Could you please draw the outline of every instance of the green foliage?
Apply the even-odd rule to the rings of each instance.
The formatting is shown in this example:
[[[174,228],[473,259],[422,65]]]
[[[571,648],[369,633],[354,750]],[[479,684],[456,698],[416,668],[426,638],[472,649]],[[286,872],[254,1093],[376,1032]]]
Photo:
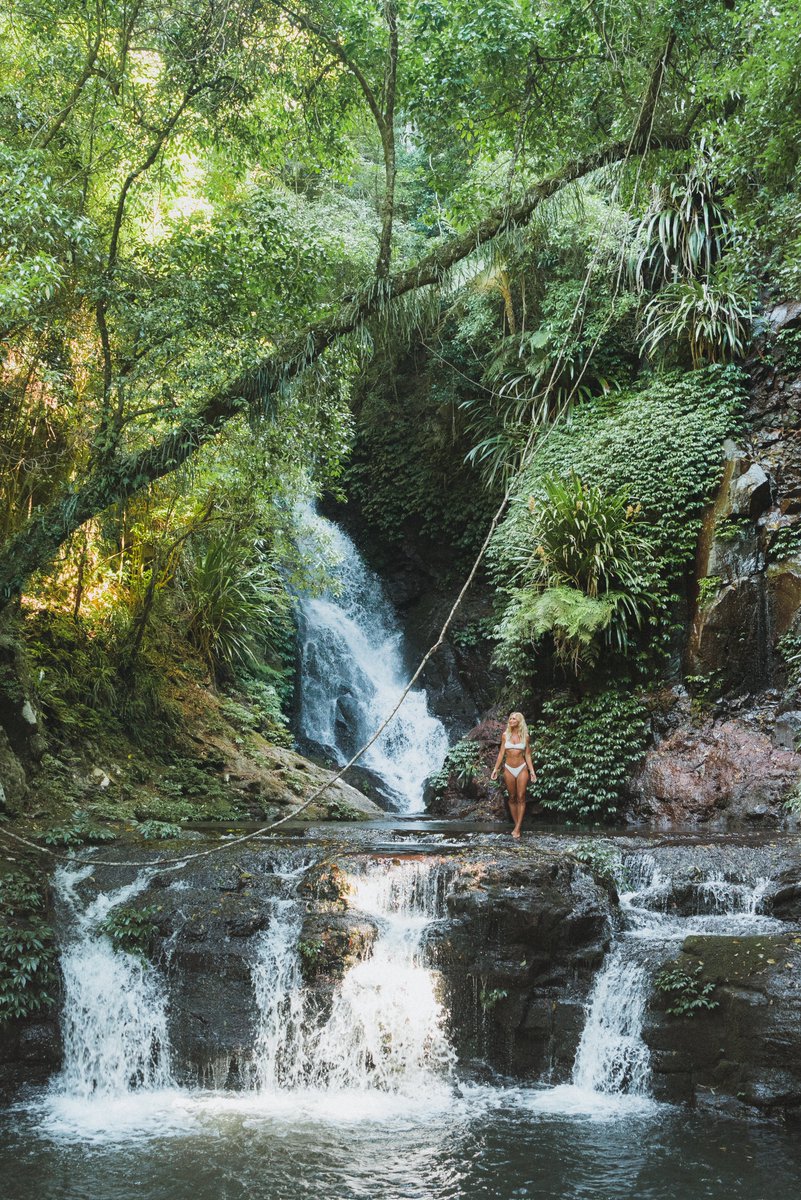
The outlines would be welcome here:
[[[621,876],[621,856],[618,850],[606,844],[600,844],[594,841],[585,839],[572,845],[569,852],[580,862],[588,866],[592,875],[606,886],[616,886]]]
[[[115,832],[107,827],[94,823],[87,814],[81,811],[76,811],[68,824],[50,827],[42,835],[42,840],[49,846],[74,847],[86,844],[101,844],[115,840],[117,836]]]
[[[14,869],[0,875],[0,912],[7,914],[12,914],[16,912],[33,912],[41,910],[44,905],[44,900],[41,881],[36,879],[26,871]]]
[[[738,516],[732,514],[715,523],[714,535],[717,540],[728,543],[736,541],[753,529],[752,523],[748,517]]]
[[[481,770],[481,748],[480,743],[464,738],[450,748],[440,769],[430,776],[429,783],[436,794],[443,794],[451,776],[455,776],[459,787],[466,787],[477,777]]]
[[[259,647],[269,643],[277,633],[288,603],[283,586],[273,565],[262,558],[258,548],[242,542],[228,532],[215,535],[202,546],[187,553],[181,572],[181,589],[188,639],[199,651],[208,665],[249,665],[257,662]]]
[[[801,817],[801,784],[796,784],[784,799],[784,804],[788,812],[796,816]]]
[[[0,870],[0,1026],[12,1019],[28,1017],[53,1006],[57,984],[55,965],[56,954],[53,931],[43,920],[41,914],[44,908],[47,879],[44,873],[38,874],[29,866]]]
[[[323,948],[323,941],[312,941],[300,939],[297,944],[297,949],[303,964],[312,969],[319,961]]]
[[[796,697],[801,689],[801,632],[790,630],[777,641],[777,650],[787,669],[787,693],[789,697]]]
[[[344,801],[336,798],[327,803],[327,811],[329,818],[335,821],[349,822],[361,819],[361,813],[355,808]]]
[[[698,963],[692,971],[680,964],[671,964],[664,968],[656,977],[654,983],[657,990],[669,996],[671,1001],[666,1011],[669,1015],[681,1017],[690,1017],[701,1010],[713,1010],[719,1006],[719,1001],[712,998],[716,985],[714,981],[703,981],[703,964]]]
[[[178,760],[169,766],[164,772],[159,781],[160,790],[171,800],[180,801],[185,799],[193,801],[195,815],[200,818],[202,814],[212,812],[217,805],[229,810],[231,801],[230,793],[224,784],[207,771],[190,760]],[[176,807],[176,815],[189,815],[179,803]]]
[[[565,695],[558,695],[544,704],[542,719],[532,727],[532,753],[538,780],[530,787],[534,798],[546,808],[560,813],[571,821],[607,820],[613,817],[623,797],[627,781],[644,753],[647,744],[648,724],[644,707],[638,698],[610,690],[597,695],[580,699]]]
[[[640,669],[651,670],[668,648],[675,623],[676,603],[695,552],[702,512],[711,499],[722,473],[721,441],[738,428],[744,393],[742,375],[736,368],[715,366],[689,375],[674,374],[653,379],[646,388],[590,401],[543,437],[515,488],[512,505],[491,546],[491,569],[499,586],[518,587],[520,569],[536,551],[529,505],[534,497],[535,511],[548,500],[543,481],[551,477],[571,478],[572,473],[601,497],[626,495],[626,503],[639,511],[635,534],[649,546],[650,562],[633,564],[643,568],[642,585],[652,606],[644,623],[643,641],[648,649]],[[499,658],[522,684],[533,674],[535,645],[514,622],[514,605],[525,593],[515,592],[501,636]],[[591,607],[577,610],[577,637],[584,628],[588,637],[597,612]]]
[[[29,1017],[52,1006],[56,979],[54,965],[57,952],[52,944],[53,930],[39,920],[31,920],[25,928],[15,924],[0,923],[0,1025],[12,1019]]]
[[[28,619],[24,630],[27,650],[37,677],[37,694],[46,717],[65,737],[103,736],[115,727],[150,742],[150,735],[156,725],[162,732],[174,727],[177,713],[166,696],[164,675],[150,662],[141,659],[133,672],[124,673],[124,648],[117,643],[107,627],[99,629],[56,612],[39,612]]]
[[[525,542],[536,549],[525,559],[525,545],[515,552],[522,560],[519,574],[530,586],[516,590],[499,628],[501,647],[498,657],[516,676],[517,658],[546,632],[552,633],[558,657],[577,674],[584,660],[593,660],[599,632],[622,653],[628,648],[628,628],[640,625],[648,606],[650,545],[635,528],[641,507],[630,504],[628,485],[608,495],[599,487],[584,484],[574,471],[565,479],[547,475],[542,481],[544,499],[529,498],[531,525]]]
[[[146,840],[166,840],[179,837],[183,829],[180,825],[173,822],[168,822],[151,819],[137,823],[136,830],[137,834]]]
[[[239,675],[237,679],[237,689],[247,701],[247,707],[231,699],[224,700],[221,705],[223,716],[243,732],[254,730],[260,732],[271,744],[291,748],[295,743],[288,725],[288,721],[282,709],[282,700],[276,685],[250,676]]]
[[[780,527],[770,538],[769,547],[769,556],[772,561],[779,562],[799,557],[801,553],[801,524]]]
[[[139,908],[127,905],[121,905],[112,909],[99,926],[99,931],[110,939],[114,948],[128,953],[146,956],[152,948],[153,941],[157,932],[156,919],[159,909],[151,905]]]
[[[801,329],[796,328],[782,329],[776,336],[774,344],[781,362],[783,371],[801,373]]]
[[[635,241],[637,249],[634,272],[638,284],[643,287],[660,280],[670,282],[678,278],[688,280],[709,275],[721,258],[733,238],[732,214],[721,201],[719,194],[719,182],[714,178],[709,155],[701,156],[689,173],[669,177],[657,191],[649,211],[641,221]]]
[[[459,408],[460,393],[455,382],[436,360],[429,364],[422,355],[414,359],[403,358],[396,350],[379,351],[358,401],[355,445],[344,479],[351,499],[356,503],[389,561],[394,549],[412,536],[439,557],[439,565],[451,569],[470,560],[484,537],[486,520],[483,506],[493,498],[482,495],[478,472],[463,464],[470,445]],[[438,556],[442,546],[448,546],[448,555]]]
[[[653,355],[670,347],[688,348],[692,365],[696,369],[707,363],[724,363],[743,356],[750,339],[753,313],[750,290],[741,284],[710,279],[680,281],[670,284],[648,302],[644,309],[642,346],[645,354]]]
[[[700,608],[708,605],[715,597],[723,585],[723,581],[721,577],[717,576],[708,576],[699,580],[698,589],[698,601]]]
[[[508,990],[500,988],[490,989],[483,987],[479,994],[479,1002],[483,1011],[488,1012],[492,1010],[498,1003],[508,997]]]

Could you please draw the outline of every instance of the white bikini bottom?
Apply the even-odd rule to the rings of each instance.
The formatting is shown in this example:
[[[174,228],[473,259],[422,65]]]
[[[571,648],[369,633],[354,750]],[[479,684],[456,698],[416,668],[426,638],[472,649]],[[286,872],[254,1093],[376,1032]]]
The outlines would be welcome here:
[[[511,773],[514,778],[518,777],[522,770],[526,769],[526,764],[524,763],[517,766],[511,766],[505,763],[505,770]]]

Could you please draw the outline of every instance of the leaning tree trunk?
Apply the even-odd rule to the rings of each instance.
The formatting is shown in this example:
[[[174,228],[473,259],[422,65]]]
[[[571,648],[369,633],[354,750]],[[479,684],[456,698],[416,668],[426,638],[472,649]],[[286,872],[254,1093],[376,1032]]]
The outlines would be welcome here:
[[[411,267],[376,279],[354,296],[344,299],[336,311],[284,345],[217,395],[212,396],[155,445],[141,451],[115,455],[92,470],[87,478],[70,484],[0,549],[0,607],[19,594],[32,574],[51,565],[64,542],[87,521],[116,503],[120,503],[177,468],[220,432],[228,421],[245,412],[271,415],[278,389],[298,376],[336,340],[349,333],[391,301],[423,287],[439,284],[453,266],[506,230],[525,225],[540,204],[568,184],[607,165],[650,150],[689,148],[688,135],[658,137],[647,133],[641,120],[639,132],[628,141],[616,141],[573,160],[532,187],[517,204],[497,207],[469,231],[451,239]]]

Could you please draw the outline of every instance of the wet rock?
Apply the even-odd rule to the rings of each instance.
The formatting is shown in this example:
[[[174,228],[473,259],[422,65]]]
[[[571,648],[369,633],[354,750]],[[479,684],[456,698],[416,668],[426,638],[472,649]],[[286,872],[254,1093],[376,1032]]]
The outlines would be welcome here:
[[[48,1018],[39,1017],[0,1024],[0,1095],[12,1095],[21,1085],[42,1084],[60,1068],[62,1055],[57,1019],[54,1015]]]
[[[781,748],[789,750],[797,750],[801,736],[801,711],[791,710],[778,715],[775,722],[773,732],[774,743]]]
[[[478,746],[478,761],[474,777],[468,780],[460,780],[456,774],[452,773],[444,790],[439,793],[429,792],[426,797],[427,809],[433,815],[461,820],[496,821],[508,819],[505,788],[490,779],[505,723],[491,714],[467,733],[465,740]]]
[[[684,1016],[667,1015],[668,1003],[663,993],[655,992],[643,1035],[652,1051],[653,1083],[656,1098],[672,1101],[695,1102],[729,1111],[754,1109],[769,1116],[796,1116],[801,1110],[801,1056],[798,1052],[801,1026],[801,938],[792,934],[778,936],[720,937],[700,934],[686,939],[675,964],[689,973],[701,965],[701,979],[716,984],[711,999],[716,1007]]]
[[[766,685],[769,679],[765,646],[764,583],[759,575],[751,577],[740,577],[722,587],[715,596],[700,608],[696,617],[691,650],[693,672],[699,675],[717,676],[722,687],[733,690],[741,689],[758,690]]]
[[[593,975],[610,940],[615,897],[568,857],[561,854],[546,855],[522,846],[516,851],[465,863],[456,876],[446,899],[450,920],[431,936],[437,962],[447,982],[454,1037],[463,1057],[481,1056],[498,1069],[521,1076],[536,1076],[551,1069],[563,1078],[569,1073],[583,1022],[582,1009]]]
[[[768,569],[768,584],[772,616],[773,633],[776,638],[783,636],[791,628],[801,607],[801,561],[787,561],[770,565]]]
[[[773,332],[777,333],[784,329],[801,323],[801,301],[791,300],[776,305],[767,313],[767,319]]]
[[[754,519],[769,506],[771,496],[770,479],[760,463],[754,462],[733,478],[730,485],[730,510],[732,514]]]

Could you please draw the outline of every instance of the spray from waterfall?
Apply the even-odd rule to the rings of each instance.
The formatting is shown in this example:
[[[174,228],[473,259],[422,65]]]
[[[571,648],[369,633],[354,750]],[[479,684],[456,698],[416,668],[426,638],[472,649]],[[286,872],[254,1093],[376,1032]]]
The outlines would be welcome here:
[[[62,1017],[64,1052],[63,1070],[53,1085],[58,1093],[82,1099],[119,1097],[136,1090],[155,1090],[171,1085],[166,995],[161,978],[153,966],[140,957],[115,948],[100,927],[105,916],[116,907],[134,898],[147,884],[150,875],[143,871],[132,883],[108,893],[103,893],[81,910],[76,888],[92,872],[90,867],[75,872],[62,867],[54,878],[55,891],[72,919],[60,960],[65,992]]]
[[[447,1089],[455,1057],[446,1030],[446,1012],[437,994],[436,977],[426,962],[425,941],[430,925],[444,913],[444,878],[434,864],[415,862],[398,866],[381,862],[352,878],[351,906],[371,917],[378,927],[372,953],[348,969],[325,1015],[313,1010],[304,991],[297,941],[303,917],[297,901],[287,897],[274,903],[272,923],[262,938],[253,976],[259,1024],[255,1055],[255,1083],[262,1092],[304,1089],[312,1092],[347,1093],[383,1092],[412,1097]]]

